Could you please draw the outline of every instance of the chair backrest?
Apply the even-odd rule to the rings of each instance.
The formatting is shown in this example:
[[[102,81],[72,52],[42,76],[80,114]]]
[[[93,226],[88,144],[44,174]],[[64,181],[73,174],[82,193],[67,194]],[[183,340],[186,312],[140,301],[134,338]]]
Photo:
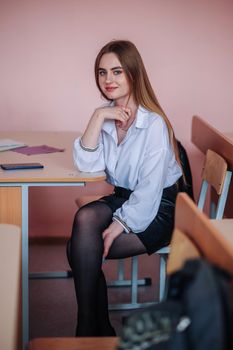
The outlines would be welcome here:
[[[180,267],[181,263],[190,257],[195,257],[196,253],[210,262],[228,271],[232,276],[233,272],[233,250],[232,246],[226,238],[211,222],[205,214],[199,210],[196,204],[190,199],[186,193],[179,193],[177,197],[175,216],[175,229],[171,244],[171,251],[168,259],[167,272],[171,273],[177,266]],[[178,252],[177,244],[183,244],[184,247],[179,248],[179,257]],[[187,239],[182,240],[184,235]],[[182,235],[183,234],[181,238],[176,236]],[[176,233],[181,231],[182,234]]]
[[[191,136],[191,140],[194,145],[204,154],[206,154],[207,150],[210,149],[220,154],[227,162],[231,171],[233,168],[233,140],[229,137],[227,137],[225,133],[220,132],[219,130],[215,128],[204,119],[198,116],[193,116],[192,121]]]
[[[0,288],[0,349],[15,350],[21,349],[21,275],[21,231],[19,227],[12,225],[4,224],[0,224],[0,281],[1,279]]]
[[[170,274],[176,271],[181,269],[186,261],[186,260],[191,259],[193,259],[201,256],[199,251],[197,247],[190,238],[186,236],[183,232],[178,229],[175,229],[173,235],[172,241],[171,243],[170,254],[168,258],[167,269],[167,273]]]
[[[231,172],[227,170],[227,163],[224,158],[212,150],[208,150],[205,157],[204,166],[202,172],[202,181],[200,193],[198,203],[198,208],[202,210],[204,206],[207,196],[207,191],[209,186],[213,188],[218,196],[218,200],[216,212],[214,218],[218,219],[222,219],[230,184],[231,176]]]
[[[177,141],[178,148],[181,164],[183,171],[183,177],[179,179],[179,188],[181,192],[185,192],[193,199],[194,199],[193,190],[193,185],[191,169],[187,153],[184,147],[181,143],[180,141]]]

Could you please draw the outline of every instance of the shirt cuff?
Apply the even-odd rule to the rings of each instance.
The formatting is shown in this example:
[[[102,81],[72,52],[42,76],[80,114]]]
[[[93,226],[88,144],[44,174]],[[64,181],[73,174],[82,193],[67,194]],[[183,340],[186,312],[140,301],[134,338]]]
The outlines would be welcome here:
[[[98,149],[99,145],[97,145],[97,146],[93,148],[84,146],[82,142],[82,141],[81,137],[79,140],[80,146],[83,150],[90,152],[94,152]]]
[[[113,216],[112,220],[117,222],[123,227],[125,232],[128,233],[130,233],[132,230],[127,226],[125,222],[124,222],[117,216]]]

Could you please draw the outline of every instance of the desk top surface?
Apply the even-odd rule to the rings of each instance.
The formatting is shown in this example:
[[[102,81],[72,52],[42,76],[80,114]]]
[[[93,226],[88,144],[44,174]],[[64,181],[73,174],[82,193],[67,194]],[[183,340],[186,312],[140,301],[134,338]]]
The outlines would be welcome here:
[[[29,146],[34,146],[45,145],[57,148],[64,149],[64,152],[60,152],[44,154],[30,155],[30,156],[11,151],[11,150],[0,152],[0,164],[9,163],[29,163],[38,162],[44,165],[44,169],[10,170],[7,171],[0,168],[0,183],[18,183],[41,182],[61,183],[70,182],[68,183],[85,182],[102,181],[106,177],[104,172],[92,173],[87,173],[81,172],[75,168],[73,161],[73,144],[75,139],[80,134],[77,132],[0,132],[0,139],[11,139],[23,142]]]
[[[223,134],[233,142],[233,132],[224,132]]]
[[[214,225],[221,233],[227,241],[232,247],[233,249],[233,219],[223,219],[221,220],[211,220],[211,221]]]
[[[214,127],[199,116],[194,116],[192,122],[192,142],[205,154],[209,148],[216,152],[224,158],[225,158],[228,164],[230,170],[233,170],[233,131],[227,132],[221,132]]]
[[[74,350],[116,350],[119,341],[119,337],[82,337],[64,338],[60,337],[60,338],[36,338],[30,341],[29,346],[29,350]]]

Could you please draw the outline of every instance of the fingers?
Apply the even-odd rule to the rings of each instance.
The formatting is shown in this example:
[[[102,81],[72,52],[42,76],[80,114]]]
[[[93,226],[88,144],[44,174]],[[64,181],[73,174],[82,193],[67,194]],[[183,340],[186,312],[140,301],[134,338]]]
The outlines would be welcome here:
[[[105,119],[114,119],[119,122],[121,126],[126,125],[129,118],[131,117],[132,113],[130,108],[122,106],[117,106],[113,107],[103,107],[98,110],[101,116]]]
[[[104,260],[106,258],[108,254],[113,242],[116,238],[118,236],[123,232],[123,228],[122,227],[118,222],[114,221],[113,221],[108,228],[103,231],[102,236],[104,241],[104,245],[103,258]]]
[[[119,108],[117,112],[118,115],[123,118],[123,120],[127,121],[129,118],[130,117],[127,111],[124,110],[124,108]]]
[[[122,107],[125,113],[130,117],[132,113],[130,108],[126,107]]]
[[[107,228],[106,230],[104,230],[102,234],[103,239],[104,241],[109,232]]]
[[[112,235],[108,234],[108,231],[106,234],[105,232],[103,233],[104,245],[103,258],[104,260],[107,256],[109,252],[109,250],[112,244],[114,239],[113,239]]]
[[[126,126],[129,118],[130,118],[131,112],[129,108],[121,107],[120,106],[117,110],[116,115],[116,119],[118,123],[119,126],[122,127]]]

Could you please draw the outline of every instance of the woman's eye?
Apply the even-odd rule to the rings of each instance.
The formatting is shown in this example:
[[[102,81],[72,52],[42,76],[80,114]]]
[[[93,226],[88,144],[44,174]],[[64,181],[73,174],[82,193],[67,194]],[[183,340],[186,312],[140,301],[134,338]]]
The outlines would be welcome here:
[[[105,75],[105,71],[99,71],[99,76],[104,76]]]
[[[122,70],[115,70],[114,73],[114,75],[118,75],[122,73]]]

